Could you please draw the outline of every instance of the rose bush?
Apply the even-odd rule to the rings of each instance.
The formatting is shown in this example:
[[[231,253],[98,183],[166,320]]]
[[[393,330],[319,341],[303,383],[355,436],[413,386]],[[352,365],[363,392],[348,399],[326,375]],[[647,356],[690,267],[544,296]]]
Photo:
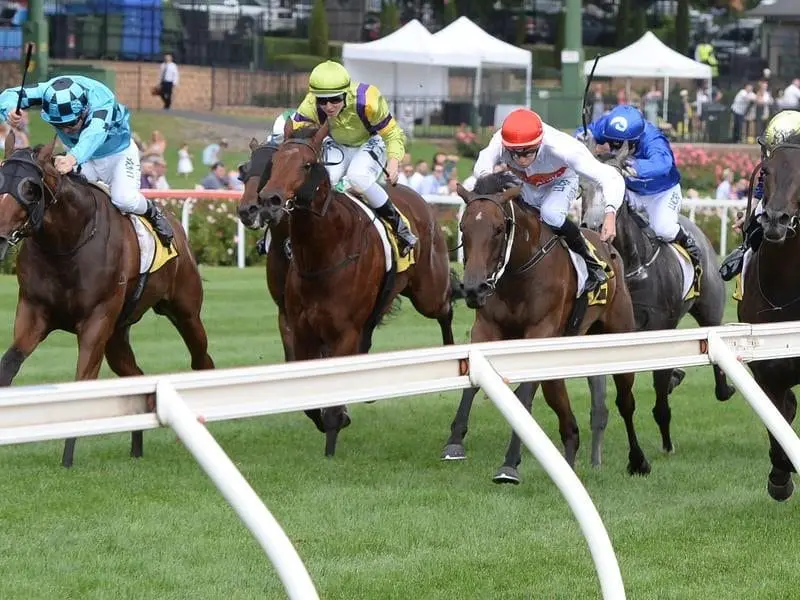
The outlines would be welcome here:
[[[702,197],[711,196],[721,180],[724,169],[729,168],[734,172],[734,179],[744,178],[748,180],[757,163],[757,155],[744,151],[715,151],[693,146],[673,147],[676,164],[681,174],[681,185],[684,191],[690,188],[698,189]]]

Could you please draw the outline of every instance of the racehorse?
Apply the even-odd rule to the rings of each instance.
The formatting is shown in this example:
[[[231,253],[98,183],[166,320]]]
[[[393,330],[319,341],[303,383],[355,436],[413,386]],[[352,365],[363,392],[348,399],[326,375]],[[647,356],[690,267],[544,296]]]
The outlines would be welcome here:
[[[570,334],[631,332],[635,326],[630,296],[623,280],[618,277],[609,278],[605,302],[583,305],[583,315],[572,313],[577,304],[578,280],[566,249],[548,226],[541,222],[538,211],[528,207],[518,199],[520,188],[516,186],[504,190],[508,174],[491,174],[477,180],[474,193],[459,187],[458,193],[467,204],[461,222],[465,257],[464,290],[467,305],[477,310],[471,333],[471,343],[513,339],[555,337]],[[633,391],[634,373],[613,375],[617,392],[617,405],[625,423],[629,444],[629,462],[627,467],[629,474],[647,474],[651,470],[637,439],[633,419],[635,401]],[[546,401],[557,414],[567,462],[573,467],[579,444],[579,432],[563,379],[541,382]],[[469,414],[477,388],[464,390],[444,453],[464,457],[463,439],[467,432]],[[519,483],[520,438],[513,432],[503,464],[492,479],[498,483]],[[623,271],[622,261],[616,255],[612,256],[595,232],[584,232],[600,257],[618,273]],[[515,392],[529,413],[538,383],[522,383]]]
[[[266,271],[267,289],[278,310],[278,323],[286,362],[292,360],[291,337],[289,332],[284,299],[284,292],[290,259],[287,250],[287,243],[289,236],[289,228],[288,219],[283,218],[283,213],[278,214],[277,218],[262,222],[262,213],[258,210],[257,195],[270,177],[273,156],[278,145],[269,143],[261,144],[254,137],[249,144],[251,153],[248,161],[239,167],[239,179],[245,184],[239,204],[239,218],[247,228],[258,229],[266,226],[265,239],[269,236],[270,240],[267,252]]]
[[[0,385],[10,386],[22,363],[53,330],[63,330],[77,335],[79,351],[76,374],[76,380],[97,379],[104,355],[112,371],[121,376],[142,375],[129,341],[129,330],[150,308],[169,319],[179,332],[190,352],[192,369],[211,369],[215,366],[208,352],[207,334],[200,317],[203,295],[200,275],[182,228],[170,213],[165,213],[175,232],[173,245],[178,254],[148,276],[140,275],[140,251],[136,233],[130,219],[114,208],[104,191],[75,174],[59,175],[51,162],[55,141],[43,147],[16,149],[13,131],[5,139],[5,159],[0,169],[0,260],[10,247],[25,238],[16,260],[19,291],[12,344],[0,360]],[[132,432],[130,456],[141,457],[143,453],[142,431]],[[75,442],[73,438],[66,440],[62,461],[65,467],[72,466]],[[153,398],[148,398],[148,409],[154,409]]]
[[[393,268],[387,271],[383,245],[372,217],[350,197],[333,189],[321,157],[323,141],[328,133],[328,125],[292,130],[291,123],[287,123],[284,141],[273,156],[271,174],[254,204],[240,206],[240,214],[262,214],[252,223],[270,221],[285,212],[288,216],[292,254],[285,289],[285,306],[295,361],[367,353],[372,346],[372,334],[399,294],[408,297],[418,312],[439,322],[444,344],[452,344],[453,288],[446,243],[430,208],[421,196],[404,186],[391,186],[388,190],[391,199],[408,219],[419,240],[415,253],[415,263],[399,273]],[[325,433],[325,456],[334,456],[338,431],[351,424],[345,406],[306,411],[319,429]]]
[[[725,305],[725,285],[719,273],[714,249],[702,231],[685,216],[679,215],[679,223],[695,240],[703,254],[702,273],[700,278],[699,295],[684,300],[683,287],[684,277],[680,260],[668,246],[657,240],[651,230],[647,229],[646,217],[632,210],[626,200],[617,212],[617,234],[613,244],[622,257],[625,265],[625,278],[633,303],[637,331],[675,329],[686,314],[690,314],[700,326],[717,326],[721,324]],[[656,398],[652,414],[660,430],[663,451],[667,453],[675,452],[670,430],[671,412],[668,396],[682,380],[685,374],[681,369],[653,371],[653,382]],[[583,225],[598,232],[601,226],[604,213],[600,195],[590,182],[582,180]],[[735,392],[735,388],[729,385],[725,373],[714,364],[715,394],[720,402],[729,399]],[[621,170],[630,149],[627,143],[616,156],[606,155],[599,157],[602,162]]]
[[[800,183],[800,145],[788,143],[776,146],[762,164],[765,179],[764,210],[759,219],[764,231],[762,243],[749,260],[743,275],[742,298],[738,306],[739,321],[753,324],[800,320],[800,266],[797,261],[800,254],[800,237],[797,232],[800,215],[800,199],[797,194]],[[750,362],[749,366],[755,379],[789,424],[793,422],[796,412],[797,400],[791,388],[800,382],[800,357]],[[791,475],[796,470],[781,446],[770,433],[770,459],[772,467],[768,477],[767,489],[770,496],[779,502],[788,499],[795,490]]]

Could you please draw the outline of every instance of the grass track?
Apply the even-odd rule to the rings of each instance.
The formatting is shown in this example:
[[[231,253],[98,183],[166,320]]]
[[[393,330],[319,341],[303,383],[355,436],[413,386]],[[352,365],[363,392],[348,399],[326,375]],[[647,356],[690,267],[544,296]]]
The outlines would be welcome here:
[[[566,503],[530,455],[524,453],[521,487],[497,487],[488,479],[502,460],[509,429],[486,399],[476,401],[467,442],[468,461],[444,465],[437,460],[459,397],[451,393],[351,407],[354,425],[342,434],[336,459],[323,460],[323,439],[301,413],[212,424],[208,427],[288,532],[325,599],[449,599],[600,598],[590,554]],[[60,441],[0,448],[0,599],[208,598],[285,598],[274,570],[226,503],[171,432],[160,430],[145,435],[145,459],[129,460],[127,434],[80,439],[72,471],[59,468]],[[577,469],[610,532],[630,599],[722,598],[783,599],[798,597],[796,501],[774,504],[764,492],[768,466],[766,433],[739,394],[725,405],[714,400],[711,369],[691,369],[672,399],[676,456],[664,457],[650,412],[653,400],[649,374],[637,376],[637,429],[654,472],[646,479],[625,476],[626,445],[622,423],[613,406],[602,470],[588,468],[588,397],[584,380],[569,383],[583,438]],[[220,368],[280,361],[274,309],[267,300],[262,270],[206,269],[205,319],[215,360]],[[133,344],[141,365],[149,373],[187,369],[188,355],[166,320],[149,316],[133,330]],[[17,384],[72,379],[75,363],[74,337],[55,333],[24,365]],[[402,311],[377,333],[375,351],[439,344],[437,324],[415,315],[406,301]],[[13,277],[0,277],[0,335],[9,341],[17,288]],[[556,418],[537,395],[533,413],[552,439],[558,439]],[[456,322],[456,340],[466,342],[471,313],[459,305]]]

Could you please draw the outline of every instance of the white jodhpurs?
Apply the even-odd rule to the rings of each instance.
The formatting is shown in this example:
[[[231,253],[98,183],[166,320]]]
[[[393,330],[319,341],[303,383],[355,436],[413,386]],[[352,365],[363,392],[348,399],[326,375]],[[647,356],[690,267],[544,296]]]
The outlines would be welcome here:
[[[561,228],[567,218],[572,202],[578,197],[579,189],[579,179],[577,174],[572,172],[558,178],[551,183],[544,185],[536,186],[527,183],[523,184],[522,198],[525,203],[539,210],[542,221],[552,228]]]
[[[81,173],[91,182],[101,181],[109,186],[110,190],[111,202],[123,213],[131,213],[143,216],[147,210],[147,201],[140,192],[141,180],[141,171],[138,147],[133,142],[128,147],[119,153],[85,162],[81,167]]]
[[[373,136],[363,145],[359,147],[343,146],[328,138],[325,143],[325,161],[337,163],[326,167],[333,186],[346,177],[346,183],[355,191],[363,195],[367,200],[372,208],[378,208],[386,202],[388,196],[384,188],[378,184],[383,172],[383,167],[386,162],[386,149],[383,139],[378,136]]]
[[[666,242],[674,241],[679,232],[678,217],[682,202],[682,191],[679,183],[663,192],[645,196],[640,195],[628,190],[628,203],[632,208],[645,211],[648,217],[650,227],[659,239]]]

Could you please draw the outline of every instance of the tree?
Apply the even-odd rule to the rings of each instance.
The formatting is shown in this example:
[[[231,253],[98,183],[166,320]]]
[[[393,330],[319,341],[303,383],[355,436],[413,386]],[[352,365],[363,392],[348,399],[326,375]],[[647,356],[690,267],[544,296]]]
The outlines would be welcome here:
[[[451,23],[458,18],[458,12],[455,0],[444,0],[444,22],[446,25]]]
[[[390,0],[383,0],[380,18],[380,31],[381,37],[385,36],[395,31],[399,28],[399,13],[396,4]]]
[[[324,4],[324,0],[314,0],[313,6],[310,19],[309,32],[309,46],[310,54],[327,59],[329,56],[329,36],[327,18]]]
[[[566,42],[566,11],[563,7],[557,17],[557,24],[556,33],[554,41],[554,63],[559,69],[561,66],[561,54]]]
[[[675,40],[676,44],[675,49],[682,54],[688,55],[689,48],[690,28],[689,5],[689,0],[678,0],[675,25]]]
[[[631,0],[620,0],[618,5],[616,22],[617,42],[617,48],[623,48],[628,45],[629,31],[631,20]]]

